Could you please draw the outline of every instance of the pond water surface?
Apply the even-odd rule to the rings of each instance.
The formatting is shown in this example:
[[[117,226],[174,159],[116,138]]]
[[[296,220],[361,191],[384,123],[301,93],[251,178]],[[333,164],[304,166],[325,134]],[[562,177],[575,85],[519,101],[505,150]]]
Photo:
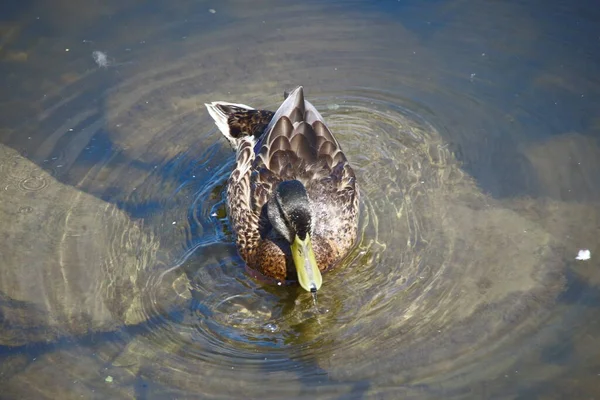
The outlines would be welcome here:
[[[0,399],[181,399],[316,398],[323,399],[594,398],[600,395],[600,245],[600,12],[594,1],[567,2],[383,1],[184,1],[31,2],[0,5]],[[252,277],[237,253],[225,209],[225,184],[235,156],[204,108],[206,101],[225,100],[273,110],[283,101],[283,91],[303,84],[307,98],[320,110],[355,168],[362,192],[359,241],[340,267],[325,275],[317,305],[297,286],[271,286]],[[590,260],[576,260],[579,250],[590,250]]]

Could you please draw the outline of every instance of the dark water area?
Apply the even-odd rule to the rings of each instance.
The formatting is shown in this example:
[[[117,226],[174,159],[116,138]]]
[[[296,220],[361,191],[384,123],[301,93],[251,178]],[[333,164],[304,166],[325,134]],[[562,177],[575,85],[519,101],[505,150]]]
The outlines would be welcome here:
[[[600,397],[600,266],[598,262],[600,216],[600,9],[594,1],[378,1],[223,1],[132,1],[32,1],[0,4],[0,399],[318,398],[329,399],[436,399],[440,398],[585,399]],[[358,242],[339,268],[325,274],[317,305],[298,286],[272,286],[254,277],[237,253],[225,205],[225,186],[235,156],[203,106],[218,99],[273,110],[281,104],[284,91],[303,84],[307,98],[322,113],[356,171],[362,194]]]

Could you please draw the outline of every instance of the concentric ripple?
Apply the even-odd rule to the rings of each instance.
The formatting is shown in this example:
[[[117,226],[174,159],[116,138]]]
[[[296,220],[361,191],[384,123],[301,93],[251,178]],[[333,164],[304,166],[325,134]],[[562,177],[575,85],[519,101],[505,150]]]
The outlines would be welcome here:
[[[224,207],[225,182],[232,166],[233,155],[213,128],[209,134],[225,151],[215,150],[200,165],[211,165],[215,158],[222,164],[195,190],[188,211],[189,230],[203,233],[193,237],[181,263],[153,278],[144,309],[151,323],[145,336],[153,350],[161,349],[161,373],[149,373],[165,385],[171,378],[164,374],[170,370],[194,390],[211,391],[215,396],[232,389],[232,379],[254,394],[266,383],[276,386],[279,394],[298,395],[298,383],[316,381],[324,372],[342,388],[349,382],[370,381],[376,386],[372,393],[385,394],[397,385],[445,374],[448,362],[456,370],[482,368],[478,360],[499,357],[499,344],[516,346],[525,345],[531,321],[547,318],[549,305],[563,286],[557,264],[551,257],[551,240],[547,233],[512,212],[496,207],[461,169],[435,128],[406,104],[395,102],[385,93],[361,88],[314,99],[356,169],[362,193],[359,241],[341,267],[325,275],[325,284],[315,306],[310,296],[294,286],[276,287],[255,278],[237,255]],[[152,289],[171,279],[173,287],[184,283],[179,295],[189,300],[189,309],[165,313]],[[515,263],[505,263],[507,254]],[[507,338],[507,332],[521,332]]]
[[[394,394],[398,385],[408,385],[402,393],[411,394],[414,382],[440,382],[458,371],[484,371],[490,358],[500,359],[505,347],[525,346],[533,321],[547,319],[548,307],[562,287],[557,265],[550,256],[552,242],[547,233],[515,214],[494,205],[463,172],[435,127],[416,111],[424,108],[374,89],[354,88],[313,98],[356,170],[362,196],[359,241],[340,267],[325,275],[325,283],[316,303],[296,286],[278,287],[255,278],[237,254],[225,210],[225,185],[233,164],[233,152],[201,110],[187,111],[163,121],[154,139],[143,139],[148,150],[129,162],[114,156],[88,170],[80,186],[103,184],[120,210],[110,206],[102,214],[106,231],[112,234],[104,255],[100,254],[101,272],[91,294],[103,299],[114,319],[141,327],[136,336],[126,329],[99,354],[113,354],[111,368],[123,369],[177,392],[200,392],[215,399],[226,394],[234,399],[261,393],[266,385],[276,389],[277,396],[301,396],[303,388],[327,377],[331,394],[352,390],[354,382],[369,382],[369,394]],[[80,222],[87,218],[80,198],[59,219],[69,240],[60,243],[63,260],[91,245],[80,237],[90,237]],[[136,131],[146,118],[108,123]],[[167,136],[175,145],[159,147]],[[275,100],[264,108],[277,108]],[[22,182],[38,177],[30,174]],[[167,157],[157,160],[159,151]],[[120,152],[128,153],[129,143]],[[123,219],[124,212],[133,220]]]

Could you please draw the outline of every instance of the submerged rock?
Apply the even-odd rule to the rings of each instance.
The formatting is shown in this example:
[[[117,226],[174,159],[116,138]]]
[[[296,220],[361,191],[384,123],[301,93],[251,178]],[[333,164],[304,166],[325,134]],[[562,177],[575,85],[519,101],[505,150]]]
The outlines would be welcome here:
[[[156,257],[158,242],[154,234],[144,229],[142,222],[131,219],[115,206],[57,181],[51,175],[10,148],[0,147],[0,222],[3,226],[0,243],[0,253],[3,263],[0,273],[0,345],[17,346],[32,342],[49,342],[65,334],[78,335],[96,331],[112,330],[124,324],[138,324],[147,318],[142,299],[149,291],[146,285]],[[178,297],[165,279],[165,289],[152,290],[159,297],[163,295]]]

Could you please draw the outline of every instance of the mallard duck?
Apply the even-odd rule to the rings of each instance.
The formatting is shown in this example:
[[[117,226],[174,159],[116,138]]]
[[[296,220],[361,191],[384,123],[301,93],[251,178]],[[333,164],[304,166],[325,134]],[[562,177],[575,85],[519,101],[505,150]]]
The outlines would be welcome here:
[[[323,272],[333,267],[347,254],[357,238],[359,192],[355,174],[337,141],[314,106],[304,99],[303,87],[299,87],[287,95],[277,111],[256,110],[246,105],[219,101],[206,104],[207,109],[219,129],[236,151],[235,166],[228,180],[227,193],[228,214],[235,234],[238,251],[249,267],[281,282],[297,279],[302,288],[313,293],[321,288]]]

